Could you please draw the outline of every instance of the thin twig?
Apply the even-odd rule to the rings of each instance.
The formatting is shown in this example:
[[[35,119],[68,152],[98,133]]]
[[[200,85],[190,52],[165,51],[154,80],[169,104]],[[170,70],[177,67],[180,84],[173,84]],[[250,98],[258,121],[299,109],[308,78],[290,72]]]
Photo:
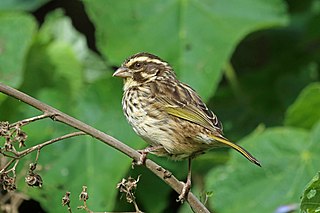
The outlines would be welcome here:
[[[0,150],[0,154],[6,157],[14,159],[18,159],[20,158],[16,156],[12,156],[6,153],[5,152]],[[9,153],[13,154],[17,153],[14,151],[9,151]]]
[[[72,210],[70,205],[68,205],[67,208],[69,213],[72,213]]]
[[[131,158],[137,161],[140,159],[141,154],[127,145],[116,139],[70,116],[48,105],[43,103],[36,99],[19,91],[0,82],[0,92],[1,92],[17,99],[41,111],[45,114],[51,114],[55,115],[53,120],[58,121],[73,127],[88,134],[102,142],[111,146],[125,154]],[[170,186],[178,193],[180,194],[184,185],[172,175],[170,178],[164,178],[165,174],[162,170],[160,171],[156,169],[160,167],[156,163],[148,159],[145,161],[145,166]],[[190,191],[188,194],[187,201],[190,205],[194,212],[204,212],[209,213],[209,211]]]
[[[134,201],[133,200],[133,204],[135,208],[136,212],[137,213],[141,213],[143,212],[139,210],[141,209],[139,209],[137,203]]]
[[[12,159],[0,170],[0,174],[1,174],[5,171],[6,171],[9,166],[15,161],[16,161],[16,159]]]
[[[19,127],[21,127],[30,123],[36,121],[46,118],[54,116],[52,115],[54,114],[50,114],[44,113],[44,114],[37,116],[36,116],[22,120],[14,123],[10,124],[9,128],[11,128],[15,126],[19,125]]]
[[[9,170],[7,171],[10,171],[11,170],[14,176],[15,179],[16,176],[16,171],[15,173],[16,169],[16,168],[19,162],[19,160],[16,160],[16,161],[13,167]]]
[[[16,168],[17,164],[18,166],[19,160],[15,160],[15,162],[12,168],[6,171],[6,173],[12,172],[14,176],[13,176],[15,179],[16,175],[16,171],[15,173]]]
[[[43,143],[36,145],[25,150],[18,152],[16,152],[16,156],[20,158],[21,158],[30,153],[36,150],[41,151],[39,150],[46,146],[62,140],[73,137],[82,135],[86,135],[86,133],[82,132],[74,132],[72,133],[71,133],[61,136],[57,138],[52,139]],[[37,162],[37,157],[36,160]]]
[[[19,152],[15,151],[16,150],[8,152],[13,154],[16,156],[12,156],[2,152],[0,154],[13,159],[9,162],[7,164],[4,168],[1,169],[0,174],[6,170],[14,161],[20,159],[25,156],[38,149],[36,158],[35,163],[37,163],[40,152],[41,149],[46,146],[62,140],[73,137],[82,135],[86,135],[86,133],[82,132],[73,132],[59,137],[34,146],[22,151]]]
[[[36,157],[35,162],[35,164],[37,164],[39,157],[41,148],[38,148]]]

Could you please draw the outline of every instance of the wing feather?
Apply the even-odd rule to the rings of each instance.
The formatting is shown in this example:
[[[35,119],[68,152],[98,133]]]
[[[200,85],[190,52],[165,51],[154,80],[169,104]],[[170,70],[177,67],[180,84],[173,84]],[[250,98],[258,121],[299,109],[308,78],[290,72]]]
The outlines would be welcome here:
[[[153,90],[157,93],[155,96],[157,101],[159,101],[164,106],[164,110],[169,114],[197,124],[202,126],[210,130],[219,131],[222,135],[222,126],[220,122],[216,116],[207,108],[205,104],[193,89],[187,85],[177,81],[173,83],[170,80],[170,84],[166,81],[158,81],[153,86]]]

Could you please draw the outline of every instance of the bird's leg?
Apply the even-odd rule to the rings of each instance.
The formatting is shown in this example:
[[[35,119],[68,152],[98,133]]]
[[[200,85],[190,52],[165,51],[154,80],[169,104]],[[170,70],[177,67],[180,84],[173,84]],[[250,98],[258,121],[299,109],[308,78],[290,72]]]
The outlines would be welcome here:
[[[179,196],[177,200],[177,202],[179,202],[183,203],[185,199],[186,200],[191,187],[191,159],[192,161],[191,156],[188,160],[188,172],[186,184],[185,182],[184,185],[180,195]]]
[[[160,146],[149,146],[142,150],[136,150],[141,154],[140,157],[138,161],[133,161],[133,166],[136,165],[143,165],[145,163],[147,156],[148,153],[152,152],[161,148],[163,148],[163,147],[159,145]]]

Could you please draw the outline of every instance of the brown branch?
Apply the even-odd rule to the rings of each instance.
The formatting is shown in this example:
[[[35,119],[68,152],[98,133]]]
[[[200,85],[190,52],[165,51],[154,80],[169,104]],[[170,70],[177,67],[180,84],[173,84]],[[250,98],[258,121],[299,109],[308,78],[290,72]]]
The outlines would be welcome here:
[[[6,170],[14,161],[20,159],[25,156],[36,150],[37,150],[37,153],[35,161],[37,163],[41,149],[46,146],[63,140],[69,138],[82,135],[86,135],[86,133],[82,132],[74,132],[50,140],[40,144],[36,145],[25,150],[19,152],[14,149],[6,152],[14,155],[13,157],[5,152],[0,152],[0,154],[1,154],[9,158],[13,158],[2,170],[1,168],[0,174]]]
[[[7,173],[11,172],[15,172],[15,169],[19,161],[19,160],[15,158],[11,160],[4,166],[5,167],[1,169],[0,174],[4,173],[3,172]],[[12,168],[7,170],[12,163],[15,163],[13,167]]]
[[[15,152],[16,157],[21,158],[30,153],[36,150],[40,151],[39,150],[46,146],[62,140],[73,137],[82,135],[86,135],[86,133],[82,132],[74,132],[72,133],[71,133],[61,136],[57,138],[52,139],[43,143],[36,145],[25,150],[19,152]],[[38,160],[38,155],[40,154],[37,154],[36,161]]]
[[[21,127],[35,121],[43,119],[49,117],[53,116],[54,115],[44,113],[44,114],[37,116],[22,120],[9,125],[10,128],[19,125],[17,126]]]
[[[1,174],[5,171],[7,170],[7,167],[8,169],[10,165],[18,159],[12,159],[0,170],[0,174]]]
[[[136,161],[138,161],[140,157],[140,153],[125,144],[114,138],[74,118],[50,106],[39,101],[34,98],[4,84],[0,82],[0,92],[1,92],[17,99],[24,102],[29,105],[41,111],[46,115],[54,115],[50,117],[55,120],[63,123],[73,127],[88,134],[102,142],[111,146],[130,157]],[[170,178],[164,178],[165,174],[163,170],[159,170],[159,165],[152,161],[147,159],[145,163],[146,167],[160,178],[176,191],[176,192],[180,194],[184,185],[172,175]],[[194,212],[210,212],[191,192],[188,195],[187,201],[190,205]]]

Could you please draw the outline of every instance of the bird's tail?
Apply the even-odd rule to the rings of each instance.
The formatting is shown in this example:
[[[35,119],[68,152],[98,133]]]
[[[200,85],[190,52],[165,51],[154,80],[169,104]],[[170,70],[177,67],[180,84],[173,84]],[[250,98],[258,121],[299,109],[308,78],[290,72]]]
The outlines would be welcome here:
[[[236,150],[240,153],[250,161],[255,164],[261,167],[261,166],[260,162],[247,151],[245,149],[238,145],[233,143],[225,138],[224,137],[211,135],[211,137],[215,140]]]

